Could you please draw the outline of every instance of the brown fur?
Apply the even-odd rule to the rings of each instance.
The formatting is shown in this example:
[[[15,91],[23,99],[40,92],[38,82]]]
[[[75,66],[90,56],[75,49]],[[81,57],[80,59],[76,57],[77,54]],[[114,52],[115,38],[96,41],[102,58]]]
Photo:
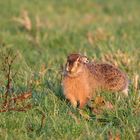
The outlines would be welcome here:
[[[89,84],[86,83],[88,82],[87,79],[88,79],[86,73],[82,73],[80,76],[76,77],[73,78],[73,77],[66,76],[63,81],[63,85],[64,93],[65,97],[71,102],[73,106],[77,107],[78,101],[80,105],[80,108],[82,108],[90,98],[90,89]]]
[[[126,96],[127,95],[128,83],[127,76],[117,68],[114,66],[108,64],[100,63],[101,64],[88,63],[87,59],[86,57],[79,54],[72,54],[68,56],[66,66],[65,68],[65,72],[62,83],[63,83],[63,88],[65,97],[70,101],[72,105],[76,107],[79,101],[80,105],[79,107],[81,108],[86,104],[88,100],[92,98],[97,90],[101,90],[120,91],[125,91]]]
[[[124,89],[128,86],[128,82],[126,74],[122,72],[117,68],[116,67],[109,64],[100,63],[100,64],[89,63],[88,65],[87,63],[87,66],[89,70],[92,74],[94,78],[95,78],[98,83],[99,81],[101,85],[101,89],[102,88],[106,90],[118,91],[122,91]]]

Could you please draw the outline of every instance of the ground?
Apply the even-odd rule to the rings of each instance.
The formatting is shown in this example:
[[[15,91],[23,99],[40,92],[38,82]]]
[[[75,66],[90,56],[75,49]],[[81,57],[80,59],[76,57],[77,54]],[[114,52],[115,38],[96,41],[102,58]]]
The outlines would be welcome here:
[[[23,107],[29,103],[33,106],[25,111],[27,112],[11,111],[0,113],[0,139],[6,139],[10,140],[15,139],[21,140],[36,139],[76,139],[83,140],[87,139],[92,140],[117,138],[127,140],[140,139],[140,83],[139,79],[140,71],[140,31],[140,20],[139,16],[140,12],[140,0],[106,0],[76,0],[60,0],[62,1],[54,0],[49,1],[43,0],[22,0],[0,0],[0,50],[1,56],[0,63],[0,87],[1,97],[0,102],[2,106],[6,89],[7,77],[5,69],[3,71],[5,55],[8,56],[10,51],[11,53],[10,57],[16,55],[15,61],[13,62],[11,72],[12,74],[18,71],[16,76],[12,77],[11,87],[12,89],[9,93],[10,98],[19,94],[23,94],[27,92],[32,93],[32,98],[21,101],[17,104],[12,102],[11,106],[16,106]],[[113,109],[108,108],[99,113],[95,112],[92,112],[86,108],[84,110],[85,115],[81,114],[78,109],[75,109],[65,101],[61,86],[61,75],[62,67],[65,63],[67,55],[73,52],[79,52],[86,55],[91,59],[98,61],[106,61],[114,64],[127,73],[130,79],[129,96],[128,98],[119,97],[119,94],[106,92],[99,93],[104,99],[113,105]]]

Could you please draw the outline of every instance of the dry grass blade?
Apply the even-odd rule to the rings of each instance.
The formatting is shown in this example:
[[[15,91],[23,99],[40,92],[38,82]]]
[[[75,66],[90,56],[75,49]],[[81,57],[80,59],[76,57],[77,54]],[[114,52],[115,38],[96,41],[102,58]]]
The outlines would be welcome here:
[[[108,140],[113,140],[112,132],[110,130],[108,133]]]
[[[87,39],[90,45],[91,44],[92,45],[98,41],[103,40],[104,41],[108,39],[110,38],[108,37],[112,36],[106,31],[104,30],[106,29],[101,28],[97,28],[97,30],[92,33],[93,32],[88,32],[87,35]]]
[[[74,114],[70,111],[67,113],[74,119],[77,124],[81,123],[80,122],[76,116],[74,115],[76,114]]]
[[[88,32],[87,35],[87,37],[89,44],[93,45],[94,43],[94,37],[92,33],[90,32]]]
[[[108,39],[109,35],[107,32],[108,31],[104,31],[106,30],[102,28],[97,28],[96,33],[96,39],[99,40],[104,40]]]
[[[15,77],[17,73],[16,71],[13,76],[13,73],[12,68],[15,61],[17,57],[17,55],[13,55],[13,52],[10,48],[5,55],[4,53],[3,56],[3,64],[2,64],[4,75],[5,73],[5,77],[7,81],[6,88],[5,96],[4,99],[5,99],[3,104],[5,108],[6,106],[7,108],[8,103],[8,99],[7,99],[10,92],[12,92],[12,84],[13,86],[12,81]]]
[[[41,114],[41,121],[39,129],[37,129],[37,132],[40,132],[41,129],[45,127],[46,117],[45,113],[42,111],[38,109],[36,109],[40,112],[38,113]],[[30,129],[32,131],[33,128],[30,126],[27,128]]]
[[[105,105],[105,108],[108,109],[113,109],[114,108],[111,102],[107,101]]]
[[[4,112],[15,111],[19,112],[23,112],[27,111],[27,110],[32,108],[32,106],[33,105],[29,104],[25,106],[20,108],[8,108],[1,110],[0,109],[0,113]]]
[[[43,26],[43,23],[41,21],[39,16],[37,16],[35,17],[36,23],[36,28],[38,29]]]
[[[42,113],[41,123],[41,127],[42,129],[45,125],[45,122],[46,118],[45,113]]]
[[[139,128],[136,132],[136,137],[135,135],[136,140],[140,140],[140,130]]]
[[[0,112],[5,112],[13,110],[18,111],[19,110],[20,112],[20,109],[22,110],[25,110],[23,108],[18,109],[16,108],[10,108],[11,102],[14,101],[14,103],[19,102],[21,102],[31,97],[32,95],[32,93],[31,92],[27,92],[23,94],[13,98],[7,99],[5,99],[5,103],[4,101],[3,106],[4,110],[1,110]]]
[[[44,76],[46,73],[47,69],[45,64],[42,64],[39,72],[40,76],[40,77],[44,77]]]
[[[112,52],[109,53],[104,55],[103,57],[102,55],[102,61],[111,63],[112,64],[116,66],[117,66],[117,67],[122,65],[127,66],[128,69],[129,67],[132,63],[133,62],[133,58],[126,53],[119,50],[116,50],[118,51],[112,54]]]
[[[23,10],[21,15],[21,19],[20,17],[14,17],[13,20],[21,24],[26,30],[30,31],[32,29],[32,25],[31,20],[30,21],[29,15],[27,10]]]
[[[28,11],[24,10],[22,14],[24,21],[24,26],[25,26],[27,30],[31,30],[32,26],[31,21],[28,14]]]
[[[88,112],[82,111],[84,110],[79,110],[80,115],[87,120],[90,120],[90,116],[86,113]]]
[[[14,98],[12,98],[8,101],[10,102],[12,101],[16,102],[25,100],[31,97],[32,95],[32,93],[30,92],[25,92],[27,93],[23,93],[23,94],[18,96]]]
[[[133,81],[134,79],[134,85],[135,93],[138,89],[138,85],[139,75],[137,74],[135,74]]]

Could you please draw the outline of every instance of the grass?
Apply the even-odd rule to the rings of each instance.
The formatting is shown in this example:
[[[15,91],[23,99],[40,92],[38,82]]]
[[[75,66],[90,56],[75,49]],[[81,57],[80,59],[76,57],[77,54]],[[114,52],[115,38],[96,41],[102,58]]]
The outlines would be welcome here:
[[[45,139],[90,139],[96,139],[97,140],[108,139],[110,131],[115,139],[117,132],[122,140],[129,140],[140,139],[140,111],[140,101],[138,95],[140,92],[140,81],[136,79],[140,72],[140,39],[139,41],[140,35],[139,29],[140,21],[139,15],[140,11],[140,0],[135,0],[131,1],[127,0],[110,0],[106,1],[102,0],[70,0],[72,1],[64,0],[59,1],[55,0],[50,1],[40,0],[34,0],[30,1],[26,0],[22,1],[16,0],[0,0],[0,54],[5,53],[6,55],[8,48],[12,50],[14,54],[18,54],[18,57],[13,65],[12,72],[18,71],[18,73],[14,79],[12,79],[14,95],[31,90],[33,94],[31,99],[26,102],[32,102],[32,109],[25,112],[19,112],[13,111],[4,113],[0,113],[0,139],[4,140],[21,139],[38,139],[36,140]],[[131,81],[129,94],[129,98],[119,100],[114,94],[106,93],[102,95],[105,99],[113,103],[114,107],[114,110],[104,110],[103,113],[97,115],[92,114],[88,109],[84,108],[88,115],[92,116],[89,121],[79,114],[78,109],[74,109],[66,103],[62,93],[61,82],[60,68],[65,62],[67,55],[72,52],[79,52],[83,54],[86,54],[91,58],[104,61],[109,61],[116,64],[128,74]],[[27,29],[27,25],[23,25],[14,19],[22,19],[23,11],[28,12],[31,29]],[[5,93],[6,78],[3,71],[0,71],[1,96]],[[1,64],[4,60],[0,58]],[[68,113],[72,111],[72,115]],[[2,97],[0,102],[2,103]]]

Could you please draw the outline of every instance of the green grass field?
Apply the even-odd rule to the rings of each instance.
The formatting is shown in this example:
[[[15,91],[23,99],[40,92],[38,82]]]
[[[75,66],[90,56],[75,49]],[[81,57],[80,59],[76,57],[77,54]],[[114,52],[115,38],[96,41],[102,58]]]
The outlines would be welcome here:
[[[11,89],[12,89],[8,98],[27,92],[32,92],[32,98],[17,103],[11,102],[10,106],[14,108],[20,107],[24,107],[25,105],[32,104],[32,107],[25,112],[13,111],[9,111],[0,113],[0,140],[26,140],[30,139],[45,140],[49,139],[72,140],[107,140],[113,138],[125,140],[140,140],[140,81],[138,77],[140,74],[140,0],[68,0],[49,0],[22,0],[1,0],[0,3],[0,91],[1,99],[0,97],[1,111],[4,98],[4,94],[6,90],[7,79],[6,70],[2,70],[4,66],[7,70],[7,62],[5,65],[5,55],[8,56],[9,49],[13,53],[10,55],[11,59],[13,54],[17,56],[12,66],[11,74],[17,73],[15,77],[11,77],[12,81]],[[102,113],[97,114],[90,112],[86,107],[84,111],[91,119],[86,119],[85,115],[80,115],[78,109],[75,109],[66,102],[63,96],[61,85],[61,68],[65,63],[67,55],[73,52],[79,52],[88,56],[92,59],[99,61],[108,61],[117,65],[127,73],[131,82],[130,84],[129,97],[118,99],[118,95],[105,92],[101,94],[104,99],[112,103],[114,109],[104,109]]]

